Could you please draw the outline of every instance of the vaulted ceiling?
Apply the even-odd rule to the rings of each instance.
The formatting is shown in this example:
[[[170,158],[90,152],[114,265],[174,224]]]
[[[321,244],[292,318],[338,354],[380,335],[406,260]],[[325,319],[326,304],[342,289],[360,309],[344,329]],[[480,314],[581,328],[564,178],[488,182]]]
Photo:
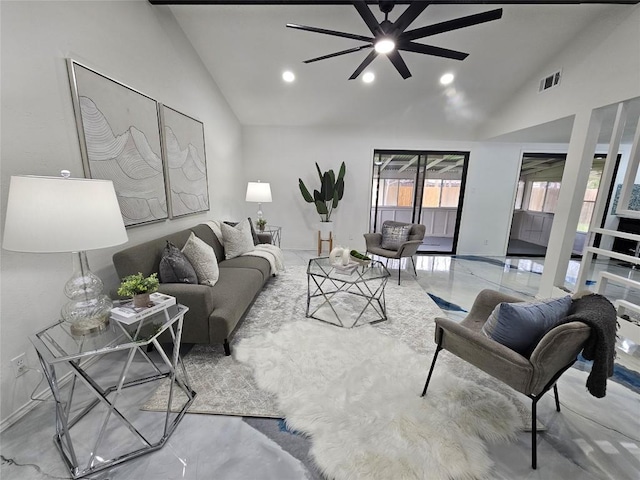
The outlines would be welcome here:
[[[288,22],[370,36],[368,28],[352,5],[176,5],[154,8],[169,8],[243,125],[342,127],[388,127],[396,131],[435,132],[443,138],[473,138],[474,130],[508,101],[530,78],[540,78],[552,72],[543,71],[544,66],[573,38],[600,18],[631,6],[592,4],[570,5],[503,5],[503,19],[433,36],[420,42],[470,53],[464,62],[407,52],[402,55],[413,76],[404,81],[387,59],[378,57],[367,70],[376,74],[372,84],[347,79],[369,52],[365,50],[305,65],[303,60],[361,45],[358,41],[285,28]],[[496,5],[459,4],[455,5],[430,5],[410,26],[416,28],[494,9]],[[571,123],[566,121],[547,131],[545,141],[567,141]],[[441,86],[438,78],[448,71],[457,77],[450,87]],[[285,69],[296,74],[296,80],[288,85],[280,76]],[[407,6],[398,4],[388,17],[393,22]],[[385,17],[374,4],[370,6],[379,22]]]

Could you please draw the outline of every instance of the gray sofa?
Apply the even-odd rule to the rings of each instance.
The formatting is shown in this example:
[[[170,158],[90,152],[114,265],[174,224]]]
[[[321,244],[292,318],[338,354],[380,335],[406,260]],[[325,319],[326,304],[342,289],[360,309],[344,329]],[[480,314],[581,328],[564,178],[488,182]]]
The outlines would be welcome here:
[[[225,260],[224,247],[207,224],[199,224],[192,228],[174,233],[125,249],[113,255],[113,262],[117,273],[120,278],[140,272],[146,276],[159,271],[160,259],[168,240],[181,250],[192,232],[212,247],[218,260],[220,274],[217,282],[213,287],[196,284],[170,283],[160,283],[159,292],[176,297],[177,302],[189,307],[189,311],[185,316],[182,335],[182,343],[211,344],[222,343],[226,354],[231,354],[229,342],[240,323],[250,308],[255,298],[270,277],[270,264],[266,259],[259,257],[243,256]]]

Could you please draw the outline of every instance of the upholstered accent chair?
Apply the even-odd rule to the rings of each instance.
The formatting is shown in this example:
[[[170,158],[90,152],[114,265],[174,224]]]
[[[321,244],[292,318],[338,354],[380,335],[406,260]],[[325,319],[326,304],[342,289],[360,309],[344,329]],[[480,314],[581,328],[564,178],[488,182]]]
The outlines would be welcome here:
[[[371,254],[386,258],[388,263],[389,259],[398,259],[398,284],[400,284],[401,263],[401,258],[410,258],[413,265],[414,274],[417,278],[417,272],[415,266],[414,256],[417,252],[418,247],[422,244],[425,235],[426,229],[425,225],[400,222],[387,220],[382,223],[382,233],[370,233],[364,234],[367,254]],[[398,241],[387,241],[387,232],[392,232],[391,235],[403,229],[408,230],[408,235],[406,239],[399,239],[395,237],[392,239]]]
[[[437,346],[424,388],[422,396],[426,394],[439,352],[444,349],[466,361],[532,399],[532,417],[531,421],[532,443],[532,468],[537,469],[537,451],[536,406],[539,399],[547,392],[553,388],[556,406],[556,411],[561,411],[556,381],[577,359],[591,333],[591,327],[582,322],[572,321],[558,325],[547,332],[537,344],[528,358],[486,336],[481,329],[496,306],[502,302],[520,302],[524,300],[491,290],[483,290],[477,296],[467,317],[460,323],[443,318],[436,318],[435,339]]]

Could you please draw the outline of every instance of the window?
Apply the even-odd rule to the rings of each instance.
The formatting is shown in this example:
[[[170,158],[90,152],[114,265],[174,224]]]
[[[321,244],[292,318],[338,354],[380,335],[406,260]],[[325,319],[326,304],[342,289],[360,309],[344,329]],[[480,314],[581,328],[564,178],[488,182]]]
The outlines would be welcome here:
[[[594,209],[602,173],[601,168],[596,170],[591,170],[587,185],[577,229],[578,232],[587,232],[589,228]]]
[[[449,207],[456,208],[458,207],[458,203],[461,185],[461,180],[442,180],[442,191],[440,205],[442,207]]]
[[[461,180],[425,179],[424,186],[422,207],[426,208],[457,208],[462,184]]]
[[[529,201],[528,210],[549,213],[554,213],[560,192],[561,182],[532,181],[531,193]]]
[[[410,179],[382,179],[382,188],[380,206],[393,206],[410,207],[413,205],[414,187],[414,182]]]
[[[524,192],[525,182],[521,180],[518,183],[516,194],[515,205],[515,209],[520,210],[518,209],[522,209],[522,204]]]
[[[386,206],[397,206],[398,188],[398,181],[393,179],[384,179],[384,189],[383,194],[382,201],[381,205]]]
[[[414,188],[414,184],[413,180],[402,179],[399,180],[398,197],[397,206],[410,207],[413,205]]]
[[[558,200],[561,184],[560,182],[548,182],[546,186],[546,190],[543,208],[543,211],[549,213],[554,213]]]
[[[425,179],[424,186],[422,207],[431,207],[436,208],[439,206],[440,200],[441,180],[437,179],[435,180],[429,179]]]
[[[547,182],[532,182],[531,194],[530,196],[528,210],[541,212],[543,209]]]

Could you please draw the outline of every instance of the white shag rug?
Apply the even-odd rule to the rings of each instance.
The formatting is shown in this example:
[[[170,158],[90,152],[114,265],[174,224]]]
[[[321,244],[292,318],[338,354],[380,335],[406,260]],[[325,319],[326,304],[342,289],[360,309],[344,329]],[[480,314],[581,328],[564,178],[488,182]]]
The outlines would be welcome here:
[[[404,343],[369,325],[347,330],[308,320],[285,324],[278,332],[245,339],[236,346],[234,358],[252,367],[258,386],[275,395],[289,427],[310,437],[315,462],[329,478],[341,480],[436,479],[464,479],[487,478],[492,464],[484,441],[503,441],[511,439],[523,422],[514,404],[505,396],[480,384],[458,378],[445,362],[438,364],[426,397],[420,397],[430,359],[415,352]]]

